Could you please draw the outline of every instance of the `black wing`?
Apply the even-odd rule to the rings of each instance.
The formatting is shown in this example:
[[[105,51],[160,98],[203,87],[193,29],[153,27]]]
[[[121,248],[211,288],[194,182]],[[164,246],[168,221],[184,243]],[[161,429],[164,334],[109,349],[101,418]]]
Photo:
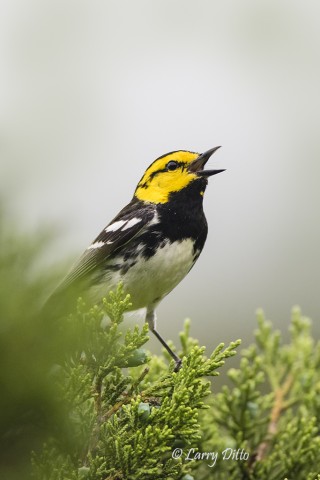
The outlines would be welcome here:
[[[81,281],[102,264],[112,255],[144,230],[149,223],[156,218],[156,210],[155,205],[143,203],[134,199],[114,218],[92,243],[75,264],[62,282],[58,287],[57,292],[65,289],[75,282]]]

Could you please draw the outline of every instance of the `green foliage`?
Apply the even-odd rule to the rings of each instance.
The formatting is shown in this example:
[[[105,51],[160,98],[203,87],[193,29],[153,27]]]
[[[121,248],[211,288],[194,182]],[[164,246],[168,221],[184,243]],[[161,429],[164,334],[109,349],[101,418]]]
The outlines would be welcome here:
[[[30,450],[41,446],[47,436],[54,433],[57,438],[65,436],[64,423],[65,410],[56,397],[56,388],[48,374],[56,358],[66,352],[72,345],[71,338],[62,337],[59,331],[54,329],[48,334],[48,324],[44,321],[40,312],[41,304],[57,281],[52,268],[44,273],[40,267],[40,260],[47,248],[51,235],[47,232],[40,232],[32,236],[18,232],[4,217],[0,206],[0,377],[0,478],[6,480],[26,478],[30,462]],[[59,423],[60,429],[55,428]]]
[[[163,358],[149,355],[142,348],[148,338],[146,327],[129,329],[124,335],[120,328],[123,314],[130,300],[123,297],[121,287],[100,305],[88,310],[80,300],[76,314],[69,316],[69,322],[81,326],[84,349],[80,349],[57,370],[56,377],[64,403],[68,405],[70,429],[73,441],[70,445],[52,439],[41,452],[34,455],[34,478],[43,480],[78,479],[99,480],[178,479],[207,478],[226,479],[316,479],[320,470],[319,401],[320,380],[319,376],[320,348],[310,335],[310,321],[302,316],[297,308],[293,310],[289,344],[283,344],[279,333],[265,319],[262,312],[258,313],[258,327],[255,344],[243,351],[239,369],[230,369],[228,373],[231,384],[223,387],[220,393],[212,394],[208,377],[214,377],[227,358],[234,355],[239,342],[233,342],[226,348],[221,343],[208,358],[204,356],[205,349],[189,336],[190,322],[186,322],[184,331],[180,336],[183,360],[181,369],[175,374],[173,362],[168,367]],[[105,322],[106,314],[111,320]]]
[[[220,455],[215,466],[215,479],[266,479],[270,480],[291,479],[316,479],[320,471],[319,401],[320,377],[320,343],[313,340],[310,333],[311,323],[309,319],[302,317],[299,308],[293,308],[290,330],[290,343],[282,344],[280,332],[273,330],[270,322],[266,321],[261,311],[257,313],[259,327],[255,333],[256,344],[243,351],[239,369],[230,369],[228,374],[233,386],[223,386],[222,392],[211,398],[211,409],[205,420],[213,425],[206,434],[205,451],[215,451],[222,452],[227,448],[248,452],[249,456],[247,461],[227,461]],[[199,470],[206,471],[202,463]]]
[[[209,358],[204,357],[204,347],[200,348],[188,335],[189,324],[181,337],[184,356],[181,369],[175,374],[173,362],[169,367],[164,360],[155,356],[151,358],[141,347],[148,341],[146,324],[140,330],[137,325],[123,334],[120,327],[124,311],[128,308],[130,300],[128,296],[124,298],[120,285],[116,292],[110,292],[109,299],[104,299],[101,305],[88,309],[80,298],[76,313],[66,319],[78,332],[78,350],[55,371],[55,378],[63,403],[69,407],[69,428],[73,442],[67,442],[70,438],[57,442],[52,438],[40,454],[34,454],[34,477],[41,480],[76,479],[127,479],[180,478],[190,470],[190,462],[172,458],[172,451],[179,446],[190,447],[201,440],[201,427],[198,420],[200,410],[207,408],[205,400],[210,394],[210,382],[204,378],[218,374],[217,369],[223,365],[226,358],[234,355],[236,346],[241,342],[231,343],[226,349],[221,343]]]

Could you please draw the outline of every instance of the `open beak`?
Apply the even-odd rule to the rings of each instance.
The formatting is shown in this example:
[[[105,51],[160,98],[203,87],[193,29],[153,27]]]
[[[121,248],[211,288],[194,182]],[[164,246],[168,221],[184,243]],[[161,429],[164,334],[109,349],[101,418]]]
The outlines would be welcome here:
[[[204,171],[204,167],[207,162],[214,152],[220,148],[220,146],[217,146],[199,155],[189,166],[189,171],[195,173],[199,176],[204,177],[208,177],[219,173],[225,171],[225,169],[205,170]]]

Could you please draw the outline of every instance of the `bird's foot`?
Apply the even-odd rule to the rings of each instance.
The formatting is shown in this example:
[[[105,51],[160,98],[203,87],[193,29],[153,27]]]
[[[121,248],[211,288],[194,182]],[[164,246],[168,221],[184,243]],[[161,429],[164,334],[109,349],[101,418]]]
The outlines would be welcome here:
[[[176,358],[178,359],[175,359],[175,366],[173,371],[176,372],[178,372],[180,369],[182,364],[182,360],[180,358]]]

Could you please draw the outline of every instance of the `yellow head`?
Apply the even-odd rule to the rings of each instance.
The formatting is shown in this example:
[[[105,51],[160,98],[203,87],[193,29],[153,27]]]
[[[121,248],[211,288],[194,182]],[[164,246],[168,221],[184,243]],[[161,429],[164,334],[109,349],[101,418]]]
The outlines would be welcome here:
[[[171,152],[156,159],[148,168],[138,184],[134,195],[140,200],[155,203],[167,203],[171,194],[187,188],[193,181],[200,181],[205,186],[207,182],[207,178],[224,170],[202,170],[210,157],[219,147],[215,147],[202,154],[182,150]]]

